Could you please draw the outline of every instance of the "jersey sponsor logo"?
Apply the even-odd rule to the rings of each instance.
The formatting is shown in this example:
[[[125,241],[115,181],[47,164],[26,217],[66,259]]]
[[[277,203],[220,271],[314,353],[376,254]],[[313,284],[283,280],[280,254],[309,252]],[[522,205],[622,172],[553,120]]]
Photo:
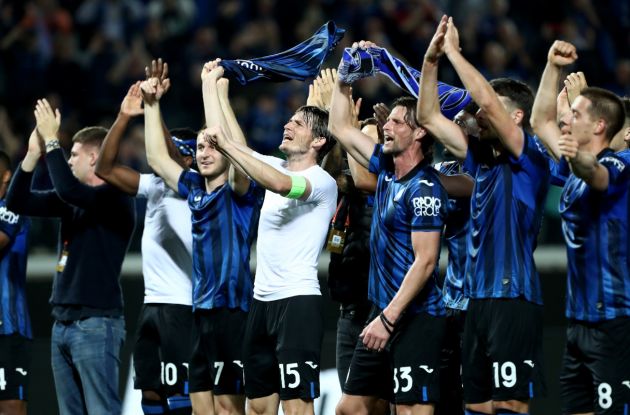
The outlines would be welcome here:
[[[433,216],[437,216],[440,214],[441,202],[440,198],[428,196],[423,197],[417,197],[412,199],[413,206],[415,215],[419,217]]]
[[[430,374],[434,372],[434,369],[428,367],[430,366],[426,365],[420,365],[419,368]]]
[[[533,361],[531,360],[525,360],[522,362],[528,365],[533,368],[535,365]]]
[[[242,362],[239,360],[233,360],[233,363],[241,368],[243,368],[244,367]]]
[[[5,206],[1,206],[3,207],[0,207],[0,221],[6,222],[7,223],[13,225],[17,224],[17,223],[19,219],[19,215],[16,214],[8,210],[7,210]]]
[[[625,164],[621,161],[616,158],[612,157],[605,157],[600,160],[601,165],[607,162],[611,164],[615,167],[621,172],[625,169]]]
[[[432,187],[435,185],[427,180],[423,179],[422,179],[418,181],[420,182],[418,183],[426,185],[430,187]]]
[[[198,195],[194,197],[193,200],[196,204],[197,203],[202,199],[202,196],[200,195]]]
[[[623,380],[622,385],[623,385],[629,388],[630,390],[630,381],[628,380],[624,381]]]
[[[306,364],[312,368],[313,369],[317,369],[318,365],[311,361],[305,361],[305,365]]]
[[[391,182],[392,181],[392,177],[386,176],[384,176],[384,180],[387,182]]]
[[[15,371],[22,375],[22,376],[26,376],[28,372],[22,368],[15,368]]]

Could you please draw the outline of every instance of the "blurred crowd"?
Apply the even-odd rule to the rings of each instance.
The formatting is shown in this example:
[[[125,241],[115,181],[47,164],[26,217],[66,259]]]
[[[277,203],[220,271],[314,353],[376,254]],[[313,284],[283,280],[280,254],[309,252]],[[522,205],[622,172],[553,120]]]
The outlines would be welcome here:
[[[630,1],[624,0],[324,0],[54,0],[12,1],[0,0],[0,146],[16,160],[23,155],[28,136],[34,125],[33,110],[35,99],[46,96],[62,113],[62,138],[67,146],[73,133],[86,124],[110,127],[126,91],[134,81],[144,78],[144,67],[153,57],[161,57],[169,63],[172,88],[162,105],[168,127],[201,127],[203,112],[200,88],[200,73],[203,63],[214,58],[248,58],[272,54],[288,48],[312,35],[326,20],[334,20],[338,26],[346,29],[346,36],[324,66],[337,66],[342,48],[359,39],[369,39],[386,48],[416,68],[420,68],[424,52],[443,13],[453,15],[458,26],[464,55],[488,78],[507,76],[523,80],[536,89],[546,58],[546,52],[555,38],[569,41],[578,48],[580,70],[584,71],[590,85],[605,87],[622,96],[630,96]],[[257,83],[245,86],[231,82],[232,104],[252,146],[264,154],[273,152],[281,139],[283,125],[296,108],[305,103],[308,90],[306,83],[292,82],[280,84]],[[368,116],[374,103],[387,101],[399,94],[388,81],[370,79],[359,83],[354,95],[364,97],[362,116]],[[146,172],[142,123],[130,127],[121,151],[120,160]],[[456,75],[448,65],[442,65],[440,80],[457,85]]]

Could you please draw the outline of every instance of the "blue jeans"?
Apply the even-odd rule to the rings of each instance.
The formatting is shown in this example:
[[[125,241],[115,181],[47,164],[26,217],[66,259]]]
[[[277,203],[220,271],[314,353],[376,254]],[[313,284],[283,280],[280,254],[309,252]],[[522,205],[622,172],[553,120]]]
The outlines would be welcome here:
[[[108,414],[117,415],[121,414],[121,403],[118,390],[119,378],[120,353],[125,336],[125,324],[123,318],[91,317],[86,319],[68,322],[55,321],[52,331],[51,346],[51,360],[60,415],[72,415],[79,414],[102,415]]]

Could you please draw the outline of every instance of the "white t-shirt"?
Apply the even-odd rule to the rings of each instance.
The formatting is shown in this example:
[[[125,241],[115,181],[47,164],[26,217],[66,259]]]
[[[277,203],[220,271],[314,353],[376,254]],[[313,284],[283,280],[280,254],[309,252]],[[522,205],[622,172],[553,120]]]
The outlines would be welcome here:
[[[326,238],[331,220],[335,212],[337,197],[337,188],[335,180],[317,164],[303,171],[295,172],[286,170],[284,166],[285,160],[253,153],[258,158],[285,174],[304,176],[311,184],[311,193],[306,201],[287,198],[267,190],[261,212],[258,231],[257,248],[257,266],[254,284],[254,298],[263,301],[272,301],[300,295],[320,295],[318,276],[318,260]]]
[[[161,178],[153,174],[142,174],[140,178],[137,196],[147,198],[147,206],[141,245],[142,253],[142,262],[145,290],[144,303],[162,303],[186,305],[192,305],[192,237],[191,216],[186,200],[180,197],[164,183]]]

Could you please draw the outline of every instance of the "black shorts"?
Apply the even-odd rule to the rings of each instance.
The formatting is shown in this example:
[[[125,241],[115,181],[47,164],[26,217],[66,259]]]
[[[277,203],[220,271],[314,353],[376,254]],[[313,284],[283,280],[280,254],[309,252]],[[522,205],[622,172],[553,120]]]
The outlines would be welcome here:
[[[494,400],[498,401],[515,400],[526,402],[531,399],[545,394],[545,385],[543,373],[542,350],[543,307],[522,299],[470,299],[465,324],[462,363],[462,372],[465,402],[471,404]]]
[[[445,318],[432,316],[426,313],[405,314],[399,321],[391,338],[383,352],[369,351],[363,344],[362,339],[358,339],[343,392],[348,395],[371,396],[386,399],[396,404],[436,403],[439,399],[440,393],[439,381],[441,348],[445,327]],[[374,306],[367,320],[366,325],[379,316],[381,310]]]
[[[321,296],[309,295],[291,297],[279,300],[266,302],[254,299],[249,314],[244,342],[246,394],[249,399],[260,398],[278,392],[281,400],[301,399],[310,400],[319,397],[319,380],[321,347],[323,336],[322,301]]]
[[[560,378],[561,393],[563,413],[570,414],[579,413],[614,414],[630,414],[630,317],[623,317],[597,323],[570,321],[567,330],[567,341]]]
[[[446,327],[442,348],[441,357],[440,386],[441,384],[440,400],[435,409],[435,415],[463,415],[464,411],[462,382],[461,375],[461,358],[466,311],[462,310],[447,308]]]
[[[216,395],[239,395],[244,393],[243,380],[243,340],[245,327],[248,314],[240,309],[218,308],[214,309],[198,309],[194,312],[193,349],[190,365],[190,393],[207,391],[211,391]]]
[[[133,361],[135,373],[134,384],[135,389],[158,391],[157,392],[168,396],[188,393],[188,364],[191,348],[192,307],[184,305],[151,303],[153,304],[143,304],[138,321],[137,337],[133,353]]]
[[[12,334],[10,335],[0,335],[0,401],[5,400],[27,400],[31,355],[32,340],[26,338],[18,334]]]

